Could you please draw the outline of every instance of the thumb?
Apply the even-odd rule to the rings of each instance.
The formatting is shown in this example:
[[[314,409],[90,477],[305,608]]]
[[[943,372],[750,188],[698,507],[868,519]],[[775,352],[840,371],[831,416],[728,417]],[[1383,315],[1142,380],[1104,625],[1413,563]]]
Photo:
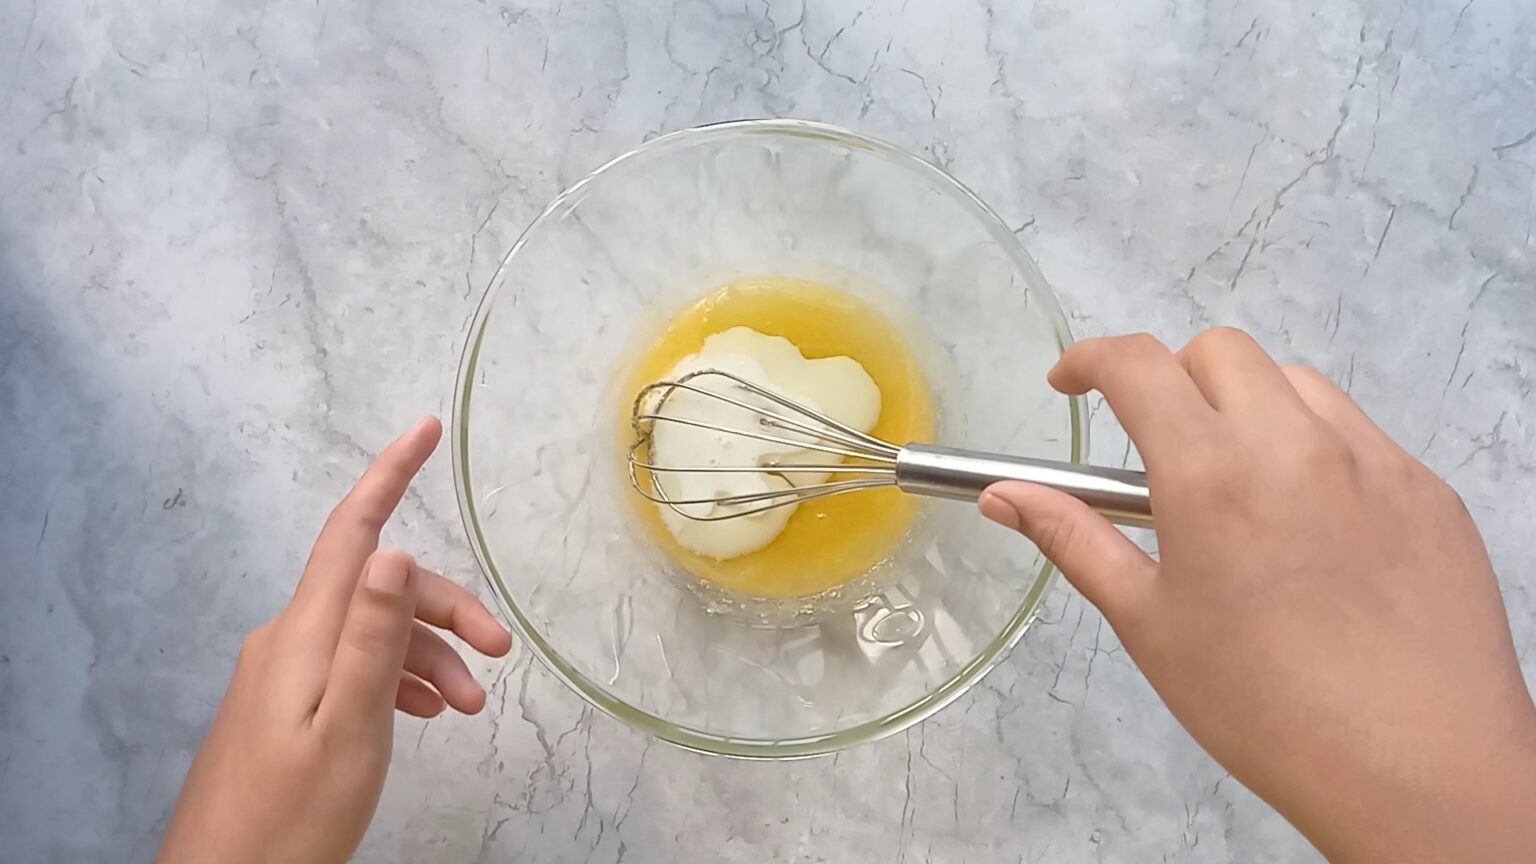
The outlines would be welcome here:
[[[995,522],[1018,531],[1034,542],[1086,599],[1103,612],[1113,626],[1120,617],[1131,613],[1149,586],[1157,564],[1109,522],[1076,497],[1047,487],[1016,481],[995,483],[984,491],[978,503],[983,515]]]
[[[373,553],[364,564],[362,576],[350,601],[316,720],[361,735],[376,733],[381,723],[386,730],[392,727],[394,706],[416,611],[415,561],[399,550],[384,550]]]

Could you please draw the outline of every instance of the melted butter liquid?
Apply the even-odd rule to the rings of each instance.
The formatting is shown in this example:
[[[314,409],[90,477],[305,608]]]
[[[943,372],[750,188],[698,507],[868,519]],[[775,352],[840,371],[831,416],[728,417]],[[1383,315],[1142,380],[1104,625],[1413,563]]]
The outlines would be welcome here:
[[[845,355],[861,363],[881,391],[881,415],[871,434],[897,444],[933,439],[934,408],[922,371],[896,327],[874,306],[841,291],[811,282],[779,276],[738,281],[718,289],[677,314],[637,361],[621,394],[619,427],[627,437],[634,396],[642,386],[662,378],[679,360],[701,350],[705,337],[740,325],[788,339],[809,359]],[[818,594],[868,572],[895,550],[916,516],[918,501],[894,488],[855,492],[801,503],[775,541],[757,552],[724,561],[701,556],[677,543],[663,523],[655,505],[631,493],[647,530],[670,556],[697,577],[729,591],[754,597],[787,598]]]

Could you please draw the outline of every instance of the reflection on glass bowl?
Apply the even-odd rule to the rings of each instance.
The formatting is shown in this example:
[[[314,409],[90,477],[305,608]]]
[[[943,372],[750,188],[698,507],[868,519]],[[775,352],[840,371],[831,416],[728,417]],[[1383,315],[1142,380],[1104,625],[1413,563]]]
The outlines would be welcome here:
[[[814,599],[768,600],[737,597],[700,583],[664,554],[635,518],[613,402],[624,368],[672,314],[716,287],[745,278],[771,276],[810,280],[853,294],[884,310],[912,347],[937,403],[938,439],[946,444],[1080,462],[1086,451],[1080,403],[1049,390],[1044,374],[1071,338],[1048,286],[1007,227],[970,192],[938,169],[889,144],[823,124],[775,120],[735,122],[664,135],[604,166],[557,198],[509,251],[488,287],[473,323],[457,380],[452,447],[460,507],[473,549],[497,598],[521,637],[557,676],[601,710],[673,743],[699,751],[757,758],[792,758],[824,753],[900,731],[942,707],[974,683],[1018,641],[1052,581],[1052,569],[1029,543],[984,521],[968,505],[926,501],[905,542],[870,574]]]

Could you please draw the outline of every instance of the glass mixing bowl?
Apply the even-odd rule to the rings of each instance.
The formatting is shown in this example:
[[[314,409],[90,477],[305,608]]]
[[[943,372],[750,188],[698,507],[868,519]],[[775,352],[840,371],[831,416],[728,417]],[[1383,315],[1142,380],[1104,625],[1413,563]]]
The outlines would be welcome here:
[[[1044,375],[1071,337],[1051,290],[1011,232],[976,196],[940,170],[887,143],[824,124],[774,120],[734,122],[665,134],[606,164],[556,199],[507,253],[484,295],[469,335],[456,386],[452,447],[460,508],[474,552],[513,627],[553,673],[596,707],[634,726],[689,749],[744,757],[787,758],[821,754],[895,733],[937,711],[982,677],[1020,639],[1052,581],[1053,570],[1032,545],[955,502],[925,502],[910,534],[886,562],[842,591],[791,602],[731,597],[701,585],[662,553],[637,521],[624,466],[625,408],[617,388],[628,363],[679,309],[718,286],[750,276],[796,276],[840,288],[883,308],[913,348],[937,403],[939,443],[1079,462],[1087,450],[1081,402],[1050,391]]]

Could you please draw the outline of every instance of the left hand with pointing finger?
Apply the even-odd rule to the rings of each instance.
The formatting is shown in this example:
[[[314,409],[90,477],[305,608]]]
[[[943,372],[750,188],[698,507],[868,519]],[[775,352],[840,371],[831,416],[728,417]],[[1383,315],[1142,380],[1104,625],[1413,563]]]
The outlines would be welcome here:
[[[344,862],[357,846],[376,807],[391,756],[394,710],[431,718],[449,706],[469,715],[482,709],[486,697],[455,650],[429,626],[447,629],[487,656],[503,656],[510,648],[510,635],[468,590],[418,565],[403,551],[378,549],[379,534],[412,479],[435,448],[443,430],[436,418],[425,418],[385,449],[331,514],[316,541],[295,594],[286,609],[246,636],[229,686],[183,785],[157,859],[162,864],[178,862]]]

